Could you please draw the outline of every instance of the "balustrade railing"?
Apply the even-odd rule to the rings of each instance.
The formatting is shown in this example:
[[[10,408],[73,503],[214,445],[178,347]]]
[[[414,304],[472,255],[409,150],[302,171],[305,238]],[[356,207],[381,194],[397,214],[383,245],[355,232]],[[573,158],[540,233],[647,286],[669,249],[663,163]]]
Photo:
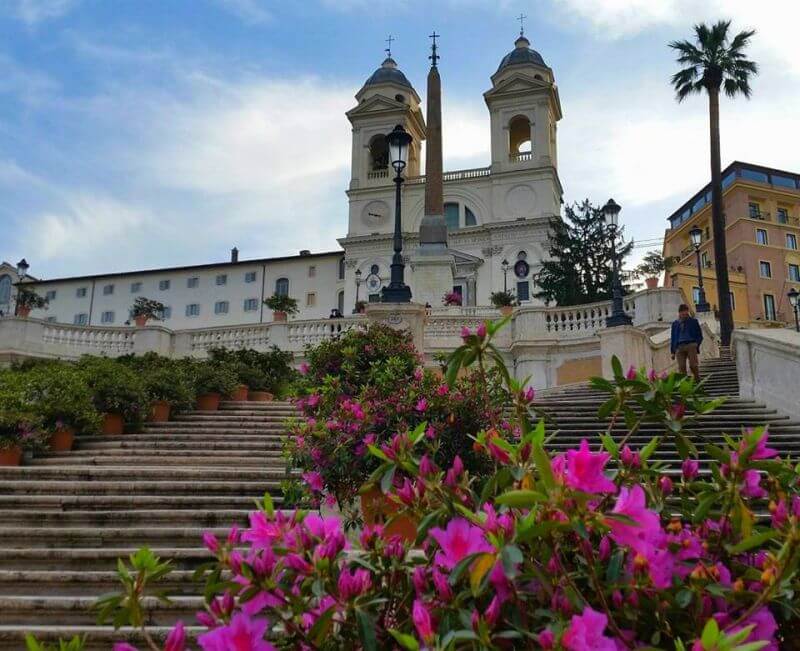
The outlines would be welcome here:
[[[64,324],[47,323],[43,326],[42,335],[42,343],[61,347],[76,355],[87,354],[123,355],[133,351],[135,336],[135,330],[131,328],[121,328],[82,326],[75,326]]]
[[[191,331],[189,335],[189,348],[193,351],[206,351],[211,348],[222,347],[232,349],[241,349],[250,348],[258,350],[264,350],[269,347],[271,323],[248,326],[213,328]]]
[[[369,179],[378,179],[389,178],[389,173],[387,168],[383,170],[376,170],[368,172],[367,177]]]
[[[490,176],[491,170],[488,166],[483,168],[476,168],[446,172],[443,175],[443,182],[458,181],[476,178],[486,177]],[[424,184],[426,177],[423,175],[406,178],[406,185]]]
[[[606,318],[612,315],[612,305],[609,301],[570,307],[545,308],[545,327],[547,332],[579,336],[593,335],[600,329],[605,327]],[[635,299],[623,300],[624,310],[630,317],[635,318]]]
[[[532,160],[533,156],[532,152],[522,152],[518,153],[514,153],[510,154],[509,158],[510,162],[517,162],[528,161]]]
[[[358,317],[352,317],[345,319],[327,319],[296,321],[288,323],[286,335],[289,342],[291,350],[301,350],[307,345],[313,345],[341,334],[364,323],[365,319]]]

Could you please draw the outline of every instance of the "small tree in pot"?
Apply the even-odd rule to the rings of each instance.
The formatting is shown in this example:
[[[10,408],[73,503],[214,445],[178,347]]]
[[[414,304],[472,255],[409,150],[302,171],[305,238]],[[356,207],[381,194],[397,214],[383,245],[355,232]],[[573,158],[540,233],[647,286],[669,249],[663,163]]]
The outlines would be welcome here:
[[[297,300],[287,295],[275,294],[264,300],[264,304],[272,310],[274,314],[273,317],[275,322],[283,322],[287,320],[287,316],[297,314],[299,311]]]
[[[130,423],[136,429],[145,417],[149,403],[142,380],[136,372],[123,364],[109,358],[85,356],[77,364],[83,372],[87,384],[92,392],[95,409],[103,415],[102,430],[104,434],[117,435],[123,433],[125,423]]]
[[[16,466],[20,464],[25,449],[37,447],[37,433],[41,428],[41,419],[35,412],[34,406],[27,401],[22,383],[19,379],[7,374],[0,381],[0,466]]]
[[[141,327],[145,326],[148,320],[161,320],[165,307],[161,302],[144,297],[137,297],[131,309],[131,315],[134,320],[137,327]]]
[[[503,291],[492,292],[490,296],[490,301],[495,308],[499,310],[502,314],[507,315],[513,311],[513,307],[517,304],[516,298],[512,292],[508,290]]]
[[[233,393],[239,384],[238,376],[232,364],[211,361],[197,363],[194,368],[193,377],[194,390],[197,396],[197,408],[202,411],[216,411],[219,407],[219,403],[222,396],[227,396]]]
[[[32,309],[46,309],[48,305],[48,300],[38,294],[34,290],[24,287],[18,287],[16,302],[16,315],[23,318],[27,318]]]
[[[663,273],[671,268],[675,261],[673,257],[664,258],[658,251],[649,251],[643,258],[641,263],[634,270],[637,277],[644,277],[646,285],[648,289],[655,289],[658,285],[658,277]]]

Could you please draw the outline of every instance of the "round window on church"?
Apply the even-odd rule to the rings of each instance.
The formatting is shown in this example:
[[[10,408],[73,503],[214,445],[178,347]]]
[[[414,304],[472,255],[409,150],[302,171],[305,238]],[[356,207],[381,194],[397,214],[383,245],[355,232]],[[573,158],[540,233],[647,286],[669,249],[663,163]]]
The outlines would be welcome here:
[[[401,103],[405,103],[406,99],[404,95],[400,94],[398,94],[395,96],[395,100]]]

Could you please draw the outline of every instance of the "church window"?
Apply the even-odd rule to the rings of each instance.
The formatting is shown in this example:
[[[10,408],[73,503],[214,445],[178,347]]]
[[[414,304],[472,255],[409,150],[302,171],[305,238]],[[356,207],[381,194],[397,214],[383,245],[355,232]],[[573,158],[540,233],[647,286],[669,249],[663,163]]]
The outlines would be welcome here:
[[[165,291],[170,289],[171,281],[169,280],[163,280],[159,281],[159,290],[161,291]]]
[[[280,278],[276,280],[275,287],[275,294],[281,296],[288,296],[289,292],[289,282],[288,278]]]
[[[340,313],[344,315],[344,298],[345,296],[344,291],[339,291],[337,297],[337,307]]]
[[[141,292],[142,287],[142,283],[140,282],[133,282],[135,283],[131,283],[130,290],[131,293],[137,293]]]
[[[48,302],[51,301],[55,300],[57,295],[57,291],[55,290],[48,290],[46,293],[45,297]]]
[[[531,124],[529,119],[525,116],[515,116],[509,123],[509,153],[512,157],[527,153],[531,153],[532,149],[531,144]]]
[[[103,294],[106,295],[112,295],[114,292],[114,285],[112,284],[108,284],[103,287]]]
[[[186,307],[186,311],[185,313],[187,317],[194,317],[199,316],[200,312],[200,305],[196,303],[192,304],[188,304]]]
[[[187,288],[197,288],[199,285],[199,278],[197,277],[191,277],[187,279]]]
[[[338,263],[338,279],[343,280],[345,277],[345,259],[341,258]]]
[[[529,281],[521,281],[517,283],[517,301],[526,301],[530,299],[529,288]]]
[[[216,276],[216,285],[220,286],[228,284],[227,283],[227,274],[220,274]]]
[[[400,94],[396,94],[398,95],[395,95],[395,100],[401,103],[405,103],[406,99],[404,95]]]
[[[10,302],[12,282],[10,276],[6,274],[0,277],[0,304],[9,304]]]
[[[455,203],[444,203],[444,215],[448,230],[456,230],[460,228],[459,208],[459,204]]]
[[[316,275],[316,267],[315,265],[311,265],[308,269],[308,276],[311,277],[315,277]]]
[[[172,307],[170,306],[164,306],[163,310],[161,312],[161,319],[166,320],[171,318],[172,314]]]
[[[307,294],[306,303],[307,307],[312,307],[316,305],[316,293],[312,292],[311,292]]]
[[[88,324],[88,314],[84,313],[75,314],[73,321],[74,325],[84,326]]]
[[[465,226],[473,226],[477,225],[477,220],[473,212],[469,208],[465,206],[464,210],[465,212]]]
[[[389,163],[389,152],[387,140],[384,134],[379,134],[372,137],[369,144],[370,162],[370,171],[387,170]]]
[[[526,260],[527,258],[527,252],[523,250],[518,252],[517,257],[518,260]]]

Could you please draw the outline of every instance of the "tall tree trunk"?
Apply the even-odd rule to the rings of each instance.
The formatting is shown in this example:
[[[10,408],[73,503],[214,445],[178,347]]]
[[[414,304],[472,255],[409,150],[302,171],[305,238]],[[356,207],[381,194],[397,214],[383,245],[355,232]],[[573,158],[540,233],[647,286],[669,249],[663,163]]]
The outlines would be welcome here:
[[[717,284],[718,304],[720,325],[721,345],[729,347],[733,328],[733,317],[731,304],[725,233],[725,217],[723,209],[720,150],[719,109],[719,89],[709,88],[710,146],[710,155],[712,186],[712,222],[714,246],[715,270]]]

